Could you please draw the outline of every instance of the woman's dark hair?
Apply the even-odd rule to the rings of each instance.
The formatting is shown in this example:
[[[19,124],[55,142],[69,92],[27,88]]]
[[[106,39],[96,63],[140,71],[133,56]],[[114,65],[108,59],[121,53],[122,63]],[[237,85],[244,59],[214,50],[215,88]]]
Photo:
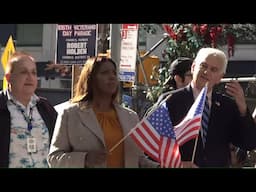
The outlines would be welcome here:
[[[93,82],[95,77],[99,70],[99,69],[103,63],[109,62],[113,64],[114,68],[117,69],[116,63],[110,58],[103,56],[99,56],[95,57],[88,58],[81,72],[77,83],[75,87],[74,93],[74,97],[72,98],[72,102],[75,103],[83,100],[84,101],[92,101],[93,97]],[[118,87],[116,91],[112,96],[113,100],[117,99],[118,95]]]

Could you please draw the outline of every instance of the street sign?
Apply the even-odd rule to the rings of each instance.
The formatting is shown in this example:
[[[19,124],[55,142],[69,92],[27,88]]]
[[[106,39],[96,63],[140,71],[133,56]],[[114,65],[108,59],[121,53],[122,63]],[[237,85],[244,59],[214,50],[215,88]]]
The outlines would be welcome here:
[[[11,55],[15,52],[15,48],[12,36],[10,34],[10,36],[8,40],[5,48],[2,55],[1,60],[4,72],[5,73],[7,63]],[[7,85],[8,85],[7,81],[5,77],[5,76],[4,74],[3,81],[3,90],[7,89]]]
[[[120,55],[119,74],[120,81],[124,81],[133,82],[135,81],[136,63],[137,43],[138,33],[138,29],[139,25],[137,24],[122,24],[121,31],[121,51]]]

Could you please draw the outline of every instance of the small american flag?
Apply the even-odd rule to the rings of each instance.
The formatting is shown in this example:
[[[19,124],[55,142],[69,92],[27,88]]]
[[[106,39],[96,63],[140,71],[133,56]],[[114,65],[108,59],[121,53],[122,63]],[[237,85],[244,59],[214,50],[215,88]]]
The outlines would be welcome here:
[[[185,117],[178,125],[174,126],[174,129],[177,141],[179,145],[180,146],[181,146],[188,141],[194,138],[198,137],[200,128],[201,128],[201,120],[203,112],[204,106],[205,101],[207,93],[207,86],[205,86],[201,91],[200,93],[191,107],[189,111]]]
[[[137,144],[137,145],[141,147],[143,151],[147,154],[153,159],[159,162],[162,167],[176,168],[181,167],[181,158],[179,150],[179,146],[177,143],[174,130],[170,119],[167,107],[165,101],[161,105],[148,116],[142,119],[136,126],[130,134],[131,136]]]

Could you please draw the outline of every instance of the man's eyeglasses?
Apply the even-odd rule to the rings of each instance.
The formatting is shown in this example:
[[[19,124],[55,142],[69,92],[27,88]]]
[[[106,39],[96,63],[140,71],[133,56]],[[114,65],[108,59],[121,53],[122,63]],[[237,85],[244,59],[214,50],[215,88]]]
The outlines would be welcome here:
[[[212,66],[209,66],[207,63],[203,62],[200,64],[200,70],[205,70],[203,71],[208,70],[212,72],[212,73],[216,73],[220,71],[220,69],[216,67]]]

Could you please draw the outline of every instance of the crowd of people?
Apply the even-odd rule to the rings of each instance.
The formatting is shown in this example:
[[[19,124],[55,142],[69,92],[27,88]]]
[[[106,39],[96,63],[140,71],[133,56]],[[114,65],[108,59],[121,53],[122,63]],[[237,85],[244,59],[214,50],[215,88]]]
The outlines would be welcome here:
[[[120,89],[117,64],[110,58],[103,56],[92,57],[87,60],[79,76],[74,92],[74,96],[57,112],[47,99],[35,94],[37,86],[37,69],[34,57],[26,52],[16,51],[9,59],[5,72],[5,76],[8,82],[8,89],[0,91],[0,118],[2,123],[0,127],[0,167],[19,168],[141,168],[160,168],[160,162],[151,159],[144,152],[130,137],[126,137],[140,121],[136,112],[120,104],[119,97]],[[202,129],[196,139],[192,139],[179,147],[181,157],[182,167],[187,168],[214,167],[240,167],[247,156],[248,151],[256,149],[256,109],[253,114],[248,108],[243,89],[238,81],[233,80],[225,84],[225,93],[218,92],[213,88],[219,84],[226,72],[228,62],[225,53],[219,49],[213,48],[201,48],[195,58],[179,57],[170,64],[170,75],[165,84],[167,88],[148,112],[157,108],[161,102],[165,102],[173,125],[177,125],[186,115],[203,88],[207,85],[207,100],[209,104],[209,120],[207,124],[207,136],[203,136]]]

